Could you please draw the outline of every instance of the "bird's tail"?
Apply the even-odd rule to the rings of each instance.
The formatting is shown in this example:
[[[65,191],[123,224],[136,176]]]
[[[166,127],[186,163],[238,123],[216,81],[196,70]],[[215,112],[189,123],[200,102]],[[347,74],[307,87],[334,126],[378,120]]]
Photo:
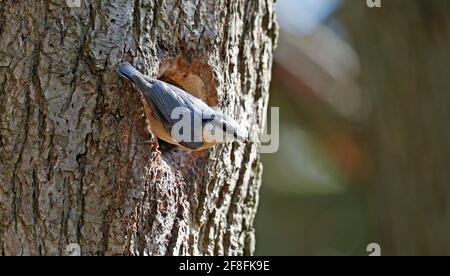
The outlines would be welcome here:
[[[141,74],[138,70],[129,63],[128,62],[124,62],[120,64],[117,69],[117,73],[121,76],[130,80],[132,80],[132,77],[136,75],[140,76]]]

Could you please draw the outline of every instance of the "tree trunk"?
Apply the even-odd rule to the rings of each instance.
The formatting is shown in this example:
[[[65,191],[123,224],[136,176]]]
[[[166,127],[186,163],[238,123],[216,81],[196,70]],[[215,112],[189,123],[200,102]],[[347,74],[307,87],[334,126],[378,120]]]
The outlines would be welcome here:
[[[368,133],[371,154],[374,158],[374,170],[372,182],[368,194],[381,233],[379,242],[382,249],[382,254],[393,255],[450,255],[450,203],[449,198],[450,130],[449,126],[450,82],[448,75],[450,36],[450,2],[437,0],[399,0],[397,1],[382,1],[382,7],[378,9],[368,9],[363,0],[359,5],[352,2],[348,4],[343,17],[347,22],[354,40],[355,46],[361,57],[363,68],[362,84],[370,93],[373,106],[371,119],[368,128]]]
[[[217,146],[211,150],[193,154],[163,146],[161,158],[157,159],[144,142],[150,137],[146,131],[142,103],[131,85],[119,79],[115,71],[117,64],[124,60],[131,61],[143,72],[175,84],[223,110],[252,130],[254,136],[258,136],[267,106],[273,47],[276,39],[273,0],[248,1],[168,0],[81,0],[81,8],[66,5],[77,0],[21,1],[6,0],[0,3],[0,255],[63,255],[70,243],[79,244],[83,255],[246,255],[254,253],[255,241],[253,223],[257,207],[262,168],[258,152],[258,142],[247,145],[236,143]]]

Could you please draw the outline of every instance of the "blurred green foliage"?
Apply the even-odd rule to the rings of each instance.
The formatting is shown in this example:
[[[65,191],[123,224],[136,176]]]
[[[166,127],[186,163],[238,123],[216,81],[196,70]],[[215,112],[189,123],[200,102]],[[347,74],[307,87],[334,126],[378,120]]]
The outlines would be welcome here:
[[[307,35],[302,27],[296,34],[291,21],[288,28],[281,27],[279,47],[276,51],[270,105],[280,107],[280,148],[277,154],[263,155],[264,171],[259,210],[256,223],[258,255],[367,255],[366,246],[373,242],[381,244],[382,255],[450,255],[450,249],[450,77],[450,0],[408,0],[382,1],[382,8],[369,9],[364,1],[347,0],[330,18],[320,13],[320,24]],[[298,0],[292,8],[284,8],[291,14],[303,1],[310,9],[312,4],[327,5],[330,1]],[[285,4],[295,1],[280,0]],[[330,15],[330,9],[323,9]]]
[[[366,245],[372,242],[370,222],[368,216],[368,209],[358,189],[348,186],[347,181],[320,142],[315,137],[314,128],[310,129],[301,114],[296,103],[275,92],[271,100],[271,106],[280,106],[280,147],[278,153],[263,155],[264,171],[259,210],[256,220],[257,238],[257,255],[366,255]]]

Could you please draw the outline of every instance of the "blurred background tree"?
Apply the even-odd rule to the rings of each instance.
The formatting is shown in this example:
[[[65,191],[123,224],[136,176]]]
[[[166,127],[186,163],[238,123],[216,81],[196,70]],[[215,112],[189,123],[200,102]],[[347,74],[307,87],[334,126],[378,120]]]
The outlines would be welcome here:
[[[280,1],[276,5],[281,30],[279,45],[275,55],[271,100],[271,106],[281,106],[281,145],[278,154],[265,156],[264,182],[257,221],[257,254],[334,255],[367,255],[366,249],[367,243],[376,242],[380,244],[384,255],[450,254],[449,174],[450,144],[449,112],[450,102],[450,80],[448,76],[450,31],[450,2],[443,0],[410,0],[382,1],[382,8],[369,9],[364,1],[316,0]]]

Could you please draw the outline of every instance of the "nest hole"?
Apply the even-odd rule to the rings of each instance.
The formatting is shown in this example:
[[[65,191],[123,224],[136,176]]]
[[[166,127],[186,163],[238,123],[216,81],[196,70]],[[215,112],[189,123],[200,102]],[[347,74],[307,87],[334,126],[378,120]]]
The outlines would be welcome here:
[[[213,73],[211,68],[208,64],[195,61],[188,63],[181,57],[173,59],[162,60],[159,70],[158,79],[179,87],[192,95],[200,99],[210,106],[215,107],[218,103],[216,90],[216,86]]]
[[[218,103],[216,89],[216,85],[212,69],[207,63],[203,63],[196,61],[188,62],[182,57],[178,57],[176,58],[163,60],[160,65],[157,77],[160,80],[169,83],[182,89],[201,100],[211,107],[216,107]],[[172,167],[180,167],[180,165],[184,166],[195,161],[192,159],[201,159],[207,155],[208,150],[200,152],[193,152],[191,153],[171,144],[159,139],[158,140],[163,159],[172,165]],[[183,160],[184,164],[180,164],[179,160]]]

